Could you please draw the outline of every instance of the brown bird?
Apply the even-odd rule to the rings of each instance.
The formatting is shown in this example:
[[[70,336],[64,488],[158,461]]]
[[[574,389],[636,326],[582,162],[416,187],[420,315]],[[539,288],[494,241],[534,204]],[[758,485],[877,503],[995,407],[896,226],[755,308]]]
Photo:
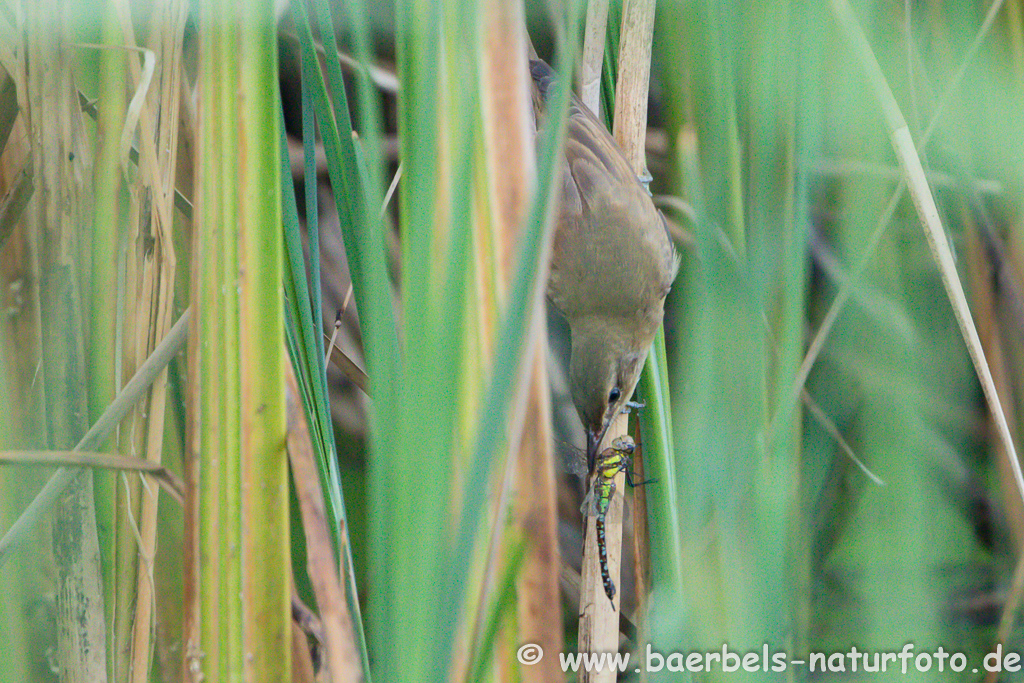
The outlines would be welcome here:
[[[572,398],[587,433],[587,462],[592,473],[598,448],[611,421],[622,410],[634,391],[656,332],[663,319],[664,302],[678,269],[678,258],[664,220],[633,171],[616,141],[584,104],[572,96],[561,174],[561,194],[552,252],[548,296],[569,323],[571,334],[569,379]],[[545,62],[531,59],[535,110],[541,123],[555,75]]]

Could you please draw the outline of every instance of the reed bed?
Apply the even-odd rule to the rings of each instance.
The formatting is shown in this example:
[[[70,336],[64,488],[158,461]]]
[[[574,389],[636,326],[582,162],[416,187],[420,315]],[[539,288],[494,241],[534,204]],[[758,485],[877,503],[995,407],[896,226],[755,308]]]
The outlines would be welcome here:
[[[1024,223],[1024,17],[1021,0],[949,3],[622,1],[546,3],[397,0],[393,7],[311,0],[276,3],[0,0],[0,470],[0,681],[634,681],[901,677],[902,659],[871,667],[912,644],[908,668],[927,680],[1015,680],[1023,577],[1024,485],[1017,453],[1021,411]],[[609,551],[620,597],[609,603],[579,509],[581,482],[563,467],[582,436],[565,384],[566,329],[544,304],[564,116],[572,89],[598,111],[662,207],[683,262],[636,396],[646,406],[622,421],[640,446],[622,517],[610,520]],[[533,119],[526,55],[533,48],[561,74],[540,135]],[[624,673],[566,671],[564,655],[595,651],[632,656]]]

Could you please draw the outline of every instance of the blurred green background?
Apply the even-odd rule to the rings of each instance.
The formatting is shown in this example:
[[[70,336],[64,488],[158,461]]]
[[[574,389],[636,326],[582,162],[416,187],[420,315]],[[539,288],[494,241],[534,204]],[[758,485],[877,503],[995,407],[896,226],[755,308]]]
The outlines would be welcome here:
[[[981,658],[1001,641],[1005,652],[1024,649],[1017,617],[1024,580],[1019,568],[1024,512],[959,326],[919,219],[871,84],[830,3],[694,0],[657,3],[646,153],[656,202],[672,223],[683,265],[666,307],[664,346],[639,390],[649,501],[651,582],[646,615],[637,611],[629,532],[622,583],[624,613],[643,630],[620,647],[674,651],[786,651],[794,659],[815,651],[961,651],[969,658],[966,672],[918,672],[919,680],[982,680]],[[548,197],[535,193],[508,283],[501,282],[488,181],[496,171],[487,138],[482,2],[302,3],[294,2],[275,10],[281,109],[284,247],[286,328],[263,332],[290,354],[313,435],[335,557],[344,568],[360,663],[376,680],[534,680],[514,661],[521,544],[506,516],[534,494],[528,481],[510,482],[508,427],[524,399],[515,374],[526,345]],[[1013,434],[1019,430],[1024,366],[1024,1],[867,2],[852,6],[917,147]],[[89,386],[90,424],[137,367],[90,327],[106,282],[122,294],[105,309],[112,330],[146,301],[141,272],[152,191],[134,166],[103,165],[101,124],[80,113],[83,217],[109,195],[122,202],[101,221],[82,220],[75,249],[83,306],[74,311],[84,380],[118,374],[111,387]],[[71,361],[46,350],[42,229],[4,214],[0,237],[0,450],[25,452],[66,448],[44,432],[37,369]],[[24,554],[0,568],[0,650],[16,661],[0,680],[49,680],[55,616],[48,524],[39,525]],[[11,197],[32,148],[24,106],[25,3],[2,1],[0,195]],[[181,681],[182,508],[166,496],[160,501],[156,624],[149,679]],[[165,46],[157,75],[180,72],[191,96],[204,66],[208,16],[186,2],[129,2],[138,45]],[[565,72],[577,64],[586,7],[532,2],[525,7],[527,31],[541,55]],[[85,99],[113,109],[117,135],[135,86],[97,51],[78,47],[68,72]],[[55,29],[66,46],[125,41],[119,3],[62,4]],[[566,330],[551,314],[549,367],[556,461],[582,439],[563,380]],[[210,121],[209,98],[195,97],[174,124],[177,163],[166,171],[188,198],[201,183],[196,122]],[[190,271],[202,222],[174,212],[173,318],[190,305],[206,311]],[[171,364],[163,439],[165,465],[179,473],[187,434],[187,357]],[[0,531],[7,532],[50,473],[36,465],[0,465]],[[104,532],[103,519],[124,503],[98,473],[97,502],[105,577],[139,568],[109,559],[134,538],[122,515]],[[558,472],[562,564],[579,570],[579,480]],[[331,332],[339,309],[339,345],[370,377],[369,395],[325,360],[320,330]],[[872,680],[903,675],[848,670],[840,673],[699,673],[692,681],[756,678]],[[299,517],[292,499],[292,561],[298,593],[314,607]],[[316,45],[330,53],[333,25],[340,52],[381,69],[373,81],[348,64],[316,57]],[[612,1],[605,65],[615,66],[623,3]],[[557,610],[571,650],[579,615],[570,590]],[[111,663],[134,615],[131,606],[108,629]],[[114,234],[120,280],[92,247]],[[171,96],[152,94],[152,119],[167,121]],[[220,95],[235,98],[251,82],[223,77]],[[557,148],[540,145],[537,164],[542,181]],[[108,588],[107,618],[132,598]],[[105,448],[133,455],[128,428]],[[403,177],[386,211],[380,208],[399,163]],[[278,92],[248,94],[276,108]],[[614,101],[613,76],[606,74],[605,105]],[[176,16],[176,32],[154,17]]]

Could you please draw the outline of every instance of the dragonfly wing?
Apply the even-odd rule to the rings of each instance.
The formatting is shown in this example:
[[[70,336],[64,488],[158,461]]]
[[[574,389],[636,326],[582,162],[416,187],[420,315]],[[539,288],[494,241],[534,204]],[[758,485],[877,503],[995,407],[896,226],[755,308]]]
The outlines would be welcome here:
[[[597,512],[597,506],[593,488],[591,488],[587,493],[580,507],[581,515],[585,517],[591,516],[595,516]]]
[[[581,516],[590,517],[596,516],[599,510],[598,500],[593,486],[588,491],[580,507]],[[612,496],[609,506],[608,513],[617,513],[621,508],[623,501],[623,494],[620,487],[617,486]]]
[[[585,451],[569,444],[562,442],[560,449],[562,452],[562,464],[565,471],[580,477],[586,477],[588,473]]]

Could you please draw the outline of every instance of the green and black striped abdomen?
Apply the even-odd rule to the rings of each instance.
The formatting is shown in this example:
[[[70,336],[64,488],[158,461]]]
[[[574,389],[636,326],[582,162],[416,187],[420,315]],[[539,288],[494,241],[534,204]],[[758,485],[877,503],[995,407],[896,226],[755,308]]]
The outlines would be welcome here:
[[[598,461],[593,493],[597,510],[595,524],[601,572],[605,593],[613,604],[617,588],[611,578],[608,565],[605,523],[607,514],[616,491],[614,478],[618,473],[627,469],[629,465],[629,455],[633,452],[634,446],[632,439],[626,435],[616,439],[611,447],[602,453]]]
[[[610,506],[610,502],[615,492],[616,487],[613,478],[605,479],[600,480],[601,489],[598,501],[598,512],[595,523],[601,572],[605,592],[609,599],[614,602],[616,587],[611,577],[608,565],[605,523],[607,512]]]

